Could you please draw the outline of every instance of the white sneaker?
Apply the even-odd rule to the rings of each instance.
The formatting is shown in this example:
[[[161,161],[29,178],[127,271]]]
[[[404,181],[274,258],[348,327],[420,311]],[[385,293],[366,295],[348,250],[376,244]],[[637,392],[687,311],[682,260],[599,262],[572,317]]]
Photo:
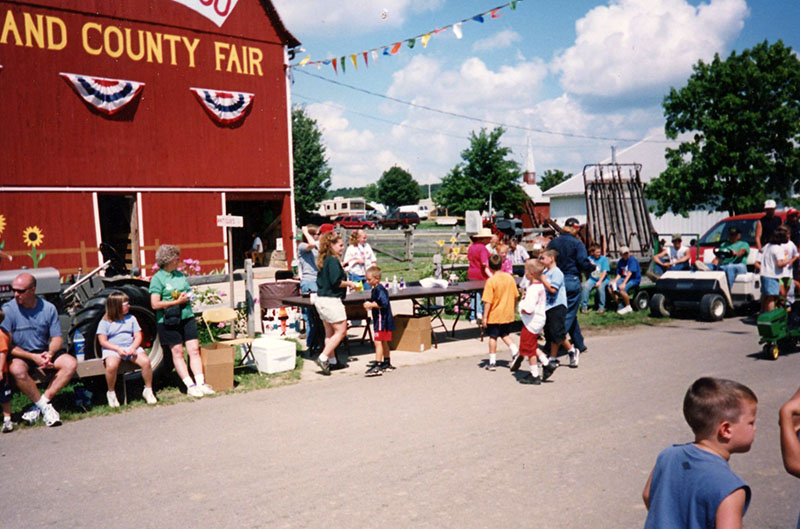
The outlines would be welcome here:
[[[201,385],[198,386],[204,395],[213,395],[216,393],[208,383]]]
[[[34,405],[27,410],[22,416],[22,420],[26,422],[30,425],[33,425],[37,423],[41,417],[41,412],[38,407]]]
[[[4,421],[2,428],[2,433],[8,433],[12,432],[14,428],[14,423],[10,420],[6,420],[8,421]]]
[[[142,395],[147,404],[154,405],[158,402],[155,396],[152,388],[145,387],[142,393]]]
[[[201,386],[195,385],[193,385],[187,388],[187,394],[190,396],[197,398],[202,398],[205,394],[200,387]]]
[[[569,358],[569,368],[579,368],[579,361],[580,351],[576,348],[574,348],[568,352]]]
[[[43,416],[45,424],[49,427],[52,427],[61,425],[60,415],[55,409],[51,403],[45,405],[43,412]]]
[[[113,408],[117,408],[120,407],[120,404],[117,397],[115,392],[107,392],[107,400],[109,407]]]
[[[711,270],[709,266],[701,260],[697,260],[695,263],[695,267],[700,271],[709,271]]]
[[[623,315],[628,314],[633,312],[633,310],[631,306],[629,305],[622,308],[617,311],[618,314]]]

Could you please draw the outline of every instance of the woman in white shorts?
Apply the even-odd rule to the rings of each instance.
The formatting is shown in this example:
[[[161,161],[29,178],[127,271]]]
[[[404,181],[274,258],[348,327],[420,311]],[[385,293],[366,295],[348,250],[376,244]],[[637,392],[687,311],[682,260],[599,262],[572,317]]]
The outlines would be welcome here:
[[[341,236],[333,232],[323,234],[319,242],[319,254],[317,260],[319,271],[317,278],[317,297],[315,303],[315,307],[323,322],[325,330],[325,344],[323,350],[315,361],[324,375],[330,375],[330,358],[334,357],[336,348],[345,336],[347,327],[345,310],[342,300],[346,297],[347,288],[356,286],[353,282],[349,281],[340,261],[344,244]]]

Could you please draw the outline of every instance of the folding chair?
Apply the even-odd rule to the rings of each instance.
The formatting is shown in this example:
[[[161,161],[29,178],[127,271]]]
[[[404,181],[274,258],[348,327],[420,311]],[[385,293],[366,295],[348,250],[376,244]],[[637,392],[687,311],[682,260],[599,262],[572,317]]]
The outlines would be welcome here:
[[[227,307],[223,308],[211,308],[203,311],[202,317],[213,341],[218,343],[235,346],[237,345],[244,346],[245,352],[242,357],[240,366],[242,365],[248,357],[255,362],[252,350],[253,339],[248,337],[236,338],[235,323],[238,318],[238,314],[234,309]],[[215,338],[211,330],[210,324],[218,324],[220,323],[229,324],[231,328],[231,333],[222,334]]]
[[[446,307],[444,305],[436,304],[431,304],[431,298],[426,296],[424,304],[420,303],[415,299],[413,299],[413,314],[416,316],[429,316],[431,320],[431,335],[434,346],[434,348],[438,348],[438,341],[436,337],[434,329],[441,328],[447,333],[447,329],[442,317],[442,314]],[[440,324],[434,324],[437,319]]]

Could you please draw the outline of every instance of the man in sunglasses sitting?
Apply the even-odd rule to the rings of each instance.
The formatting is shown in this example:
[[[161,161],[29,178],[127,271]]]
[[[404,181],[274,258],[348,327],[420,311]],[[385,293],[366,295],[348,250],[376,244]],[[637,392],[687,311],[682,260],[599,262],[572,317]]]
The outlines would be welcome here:
[[[47,426],[57,426],[61,424],[60,417],[50,401],[58,392],[68,384],[75,372],[77,365],[77,360],[63,349],[63,340],[57,311],[53,304],[35,295],[36,281],[34,276],[28,273],[21,273],[11,282],[15,299],[6,303],[2,307],[5,317],[0,327],[10,335],[12,343],[10,355],[9,371],[14,378],[18,388],[33,401],[34,405],[23,414],[22,419],[33,425],[42,416]],[[54,375],[43,395],[39,392],[36,383],[30,375],[31,369],[37,369],[45,373]]]

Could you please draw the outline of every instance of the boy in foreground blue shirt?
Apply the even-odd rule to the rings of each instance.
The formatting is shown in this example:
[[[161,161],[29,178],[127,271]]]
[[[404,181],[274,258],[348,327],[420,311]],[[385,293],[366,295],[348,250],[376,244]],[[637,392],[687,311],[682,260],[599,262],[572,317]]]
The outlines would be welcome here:
[[[660,453],[643,492],[643,501],[649,510],[644,529],[696,529],[711,528],[724,529],[741,528],[742,518],[748,507],[751,495],[749,486],[729,468],[728,461],[731,454],[748,452],[754,439],[757,397],[748,387],[731,380],[704,377],[695,381],[686,393],[683,406],[684,416],[695,434],[695,442],[670,446]]]

